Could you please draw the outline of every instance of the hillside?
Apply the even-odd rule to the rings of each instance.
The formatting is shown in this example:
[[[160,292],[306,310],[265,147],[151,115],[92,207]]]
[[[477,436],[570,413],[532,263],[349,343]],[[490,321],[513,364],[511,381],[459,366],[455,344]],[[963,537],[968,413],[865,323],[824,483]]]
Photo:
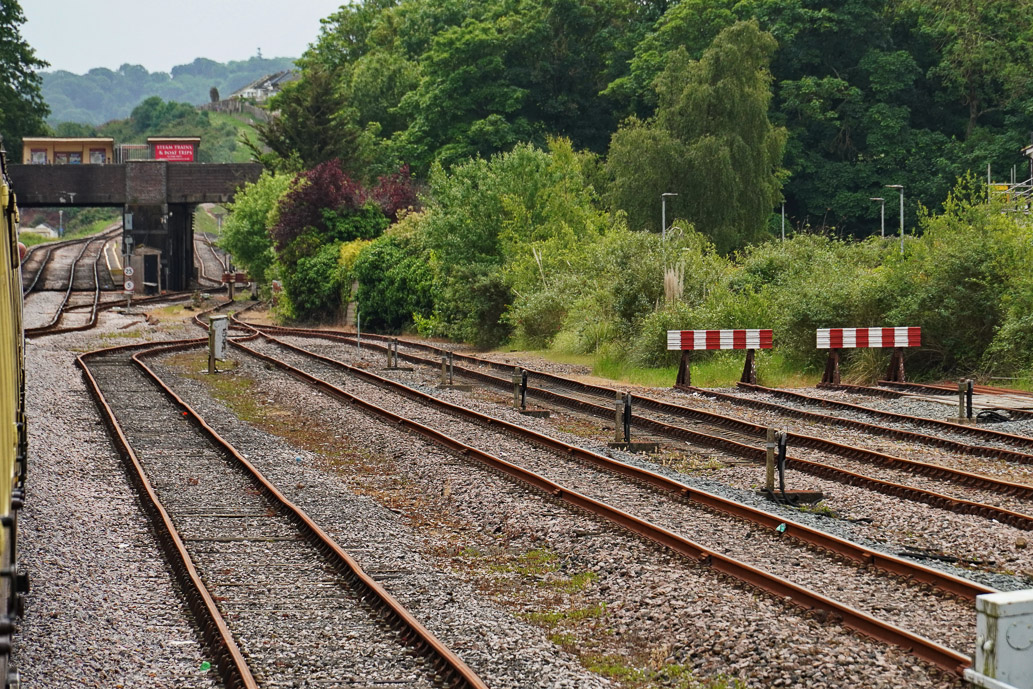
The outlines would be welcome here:
[[[52,111],[47,122],[53,126],[64,121],[97,125],[111,120],[127,118],[135,107],[148,97],[157,96],[167,101],[183,102],[195,105],[210,101],[209,91],[214,85],[223,97],[263,76],[293,67],[293,58],[270,58],[253,57],[244,61],[232,61],[225,64],[199,57],[189,64],[174,67],[170,72],[151,72],[139,65],[124,64],[116,72],[105,68],[94,68],[82,76],[67,71],[43,72],[42,95]]]

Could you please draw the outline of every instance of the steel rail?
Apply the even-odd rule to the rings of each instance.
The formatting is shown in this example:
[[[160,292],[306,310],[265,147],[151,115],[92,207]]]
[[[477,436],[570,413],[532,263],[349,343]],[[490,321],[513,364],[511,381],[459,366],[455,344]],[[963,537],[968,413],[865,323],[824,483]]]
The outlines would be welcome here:
[[[42,326],[34,328],[26,328],[24,331],[25,337],[32,337],[40,335],[47,334],[55,328],[61,317],[67,304],[73,289],[75,268],[89,246],[94,240],[85,241],[78,254],[71,264],[68,277],[68,285],[61,303],[50,322]]]
[[[957,393],[957,385],[942,383],[938,384],[906,382],[900,382],[881,380],[877,384],[898,390],[927,392],[931,394],[938,394],[949,395]],[[1022,397],[1033,398],[1032,392],[1024,390],[984,385],[974,385],[974,390],[981,393],[992,394],[1004,394]]]
[[[49,247],[44,254],[42,258],[38,269],[28,286],[23,288],[23,296],[31,293],[36,287],[45,269],[46,265],[52,257],[53,247]],[[23,261],[28,259],[28,254]]]
[[[946,429],[956,433],[1004,443],[1011,443],[1021,447],[1033,448],[1033,438],[1024,436],[1006,433],[976,426],[923,417],[905,417],[910,422],[930,428]],[[855,385],[849,387],[844,385],[833,386],[827,384],[818,386],[823,389],[835,389],[864,394],[872,394],[897,398],[902,397],[905,393]],[[826,406],[839,406],[843,408],[864,410],[869,413],[890,414],[890,412],[879,412],[860,405],[854,405],[850,403],[828,400]],[[1033,415],[1027,411],[1025,414]]]
[[[79,260],[78,257],[73,264],[69,287],[59,311],[51,323],[45,326],[25,330],[25,337],[29,338],[87,330],[96,326],[99,301],[100,297],[99,263],[103,255],[103,247],[107,240],[106,238],[101,250],[93,263],[92,270],[94,287],[90,315],[86,322],[75,326],[59,327],[58,324],[62,316],[75,308],[68,305],[74,283],[75,268]],[[104,235],[99,235],[95,239],[88,241],[80,253],[79,258],[85,253],[86,249]]]
[[[89,242],[102,237],[110,239],[115,233],[118,228],[116,227],[103,231],[90,237],[78,238],[38,244],[28,247],[25,258],[21,260],[23,264],[34,254],[38,251],[45,251],[44,257],[41,261],[40,266],[28,288],[23,288],[23,295],[27,294],[34,290],[36,285],[44,271],[44,267],[50,259],[54,249],[70,246],[79,243]]]
[[[880,479],[789,455],[792,467],[815,476],[926,504],[953,512],[997,520],[1020,529],[1033,531],[1033,516],[1011,510]],[[985,476],[910,460],[800,434],[789,434],[797,443],[805,447],[863,460],[973,487],[979,487],[1014,496],[1033,496],[1033,486],[1007,482]],[[637,426],[654,432],[734,454],[762,464],[766,460],[766,450],[725,438],[657,421],[634,413],[631,420]],[[635,399],[639,405],[662,413],[677,414],[682,409],[690,417],[746,435],[763,436],[767,427],[640,396]],[[530,393],[554,403],[612,419],[613,408],[572,398],[542,388],[528,387]],[[595,395],[613,397],[612,389],[587,384],[532,370],[529,374],[548,380],[559,386],[583,390]],[[355,338],[322,331],[248,325],[253,328],[349,342]],[[482,372],[459,367],[456,373],[505,389],[511,388],[512,382]],[[437,362],[399,351],[400,357],[414,363],[435,366]],[[511,367],[490,362],[496,368],[511,369]],[[480,362],[477,358],[463,356],[468,360]],[[387,349],[378,345],[367,346]]]
[[[1005,448],[966,444],[940,436],[936,436],[813,412],[759,400],[683,385],[675,385],[676,389],[705,395],[737,405],[774,412],[779,414],[857,429],[875,435],[880,435],[912,441],[964,454],[1001,459],[1023,464],[1033,464],[1033,455]],[[925,422],[934,420],[875,409],[849,403],[824,399],[794,391],[777,389],[753,384],[739,382],[737,386],[744,390],[766,394],[816,406],[845,410],[896,422],[927,426],[933,425]]]
[[[76,359],[77,366],[81,369],[89,391],[99,409],[132,484],[136,487],[145,511],[150,515],[164,553],[180,585],[212,655],[220,677],[229,689],[257,689],[257,684],[213,598],[204,585],[194,564],[168,513],[160,501],[143,468],[92,373],[89,369],[88,359],[154,346],[153,342],[115,347],[79,355]]]
[[[216,286],[221,285],[221,279],[216,279],[209,276],[207,272],[204,259],[199,256],[199,277],[202,279],[212,283]],[[196,246],[198,244],[207,245],[209,252],[214,256],[214,260],[220,264],[225,272],[226,266],[216,253],[207,234],[202,233],[206,242],[199,242],[195,234],[194,242]],[[195,248],[195,255],[198,253]]]
[[[515,465],[464,443],[446,434],[383,408],[276,359],[234,341],[233,345],[260,359],[278,366],[316,388],[469,459],[474,459],[553,498],[603,519],[698,563],[807,610],[816,609],[828,612],[844,626],[868,636],[896,646],[947,671],[959,674],[972,663],[969,657],[753,566],[702,546],[668,530],[558,484],[536,473]],[[478,415],[486,423],[529,438],[538,443],[598,464],[658,487],[676,491],[680,496],[745,518],[747,507],[688,487],[647,471],[619,464],[607,458],[491,417]],[[343,367],[369,380],[378,380],[392,386],[404,387],[375,375],[305,351],[309,355]],[[887,555],[864,560],[876,567],[911,567],[909,563]],[[982,587],[958,578],[954,595],[974,596],[986,590]],[[819,532],[794,523],[793,535],[798,538],[819,540]],[[406,387],[414,396],[443,405],[449,404]],[[853,557],[868,558],[861,547],[851,543]],[[785,521],[767,514],[765,525]],[[929,569],[929,585],[940,576]]]
[[[802,542],[845,557],[855,563],[872,566],[888,573],[932,586],[944,592],[969,600],[994,589],[883,553],[767,512],[684,484],[662,475],[559,440],[524,427],[448,402],[405,385],[269,336],[263,335],[266,339],[288,350],[343,370],[356,377],[441,410],[497,429],[563,456],[571,457],[618,475],[626,477],[684,501],[698,504],[772,530],[786,524],[785,533]],[[340,389],[306,372],[277,359],[242,345],[238,342],[233,343],[258,359],[275,365],[321,390],[340,398]]]
[[[173,351],[197,347],[200,341],[153,345],[149,349],[134,355],[133,360],[188,417],[247,474],[256,482],[270,499],[287,513],[294,522],[324,555],[336,561],[349,584],[357,589],[361,598],[373,603],[395,630],[401,632],[401,641],[417,653],[428,658],[448,686],[466,689],[488,689],[486,685],[471,668],[446,646],[385,589],[362,569],[359,564],[304,512],[290,501],[250,462],[219,434],[188,404],[169,387],[142,359],[161,355]]]

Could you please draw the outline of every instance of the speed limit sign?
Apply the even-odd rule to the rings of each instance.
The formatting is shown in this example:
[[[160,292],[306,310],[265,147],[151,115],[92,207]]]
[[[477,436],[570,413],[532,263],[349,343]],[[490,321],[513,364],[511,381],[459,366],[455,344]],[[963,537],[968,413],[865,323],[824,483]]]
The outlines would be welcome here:
[[[134,291],[135,286],[133,280],[124,280],[124,291],[129,292]]]
[[[134,274],[134,270],[132,266],[126,266],[124,269],[124,275],[127,277],[132,277]]]

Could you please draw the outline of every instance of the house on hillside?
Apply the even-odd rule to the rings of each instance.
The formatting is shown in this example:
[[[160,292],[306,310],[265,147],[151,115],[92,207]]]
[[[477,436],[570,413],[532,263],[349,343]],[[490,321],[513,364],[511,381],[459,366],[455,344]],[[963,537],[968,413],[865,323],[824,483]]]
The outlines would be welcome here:
[[[263,103],[281,90],[284,85],[298,79],[300,74],[295,70],[285,70],[273,74],[267,75],[236,91],[229,96],[229,100],[248,100],[257,103]]]

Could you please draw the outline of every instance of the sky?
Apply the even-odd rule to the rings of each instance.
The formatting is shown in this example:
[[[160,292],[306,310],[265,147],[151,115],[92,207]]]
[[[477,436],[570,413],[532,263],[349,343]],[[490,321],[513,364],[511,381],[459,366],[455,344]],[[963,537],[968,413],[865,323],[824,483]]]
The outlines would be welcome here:
[[[333,14],[344,0],[19,0],[26,20],[21,27],[21,36],[50,67],[45,71],[66,70],[80,75],[97,66],[114,70],[125,63],[142,65],[150,72],[169,72],[173,66],[190,63],[199,56],[219,62],[248,59],[260,53],[264,58],[299,57],[318,35],[321,19]]]

